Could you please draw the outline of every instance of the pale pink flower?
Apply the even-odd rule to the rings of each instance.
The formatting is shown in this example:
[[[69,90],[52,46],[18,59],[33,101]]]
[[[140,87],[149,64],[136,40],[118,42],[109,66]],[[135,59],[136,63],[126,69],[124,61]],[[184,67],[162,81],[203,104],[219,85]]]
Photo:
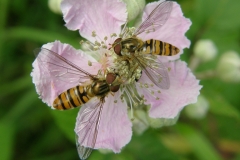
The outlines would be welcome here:
[[[190,41],[185,37],[185,33],[189,28],[191,24],[191,20],[184,18],[180,6],[174,1],[173,8],[170,16],[165,25],[155,32],[151,32],[147,34],[142,33],[139,37],[144,40],[151,39],[155,39],[170,43],[180,49],[180,54],[170,57],[165,57],[159,56],[158,61],[163,63],[169,70],[170,88],[167,90],[163,90],[152,84],[151,80],[143,73],[139,81],[129,85],[123,86],[123,89],[113,94],[109,94],[106,96],[99,125],[98,135],[96,140],[95,149],[101,148],[110,149],[117,153],[130,141],[132,134],[131,128],[132,124],[127,113],[127,102],[120,96],[129,93],[132,88],[141,96],[144,96],[145,104],[150,106],[149,115],[154,118],[175,118],[181,110],[188,104],[196,102],[201,88],[199,82],[187,67],[186,63],[178,59],[184,48],[189,47]],[[116,38],[113,34],[119,35],[121,31],[121,27],[127,20],[127,16],[126,5],[122,2],[118,0],[63,0],[61,6],[66,26],[69,30],[79,30],[81,36],[93,43],[97,42],[102,44],[94,54],[100,55],[100,59],[96,60],[81,50],[77,50],[67,44],[63,44],[58,41],[44,45],[43,47],[51,50],[59,54],[88,72],[93,75],[97,74],[99,70],[104,70],[114,64],[111,57],[112,51],[108,49],[110,48]],[[66,90],[79,84],[79,82],[71,83],[62,82],[51,79],[51,73],[47,73],[39,67],[36,60],[33,64],[34,69],[31,74],[33,78],[33,82],[36,86],[36,89],[42,100],[50,106],[54,100],[58,95]],[[91,108],[96,102],[97,96],[82,106],[78,115],[75,131],[79,138],[78,140],[81,146],[90,147],[87,142],[82,142],[83,136],[87,131],[82,129],[80,133],[80,124],[85,117],[81,117],[85,108]],[[143,20],[149,12],[161,2],[159,1],[147,5],[144,12]],[[106,53],[108,56],[106,61],[103,60]],[[87,65],[90,60],[92,66]],[[130,95],[124,95],[127,97]]]

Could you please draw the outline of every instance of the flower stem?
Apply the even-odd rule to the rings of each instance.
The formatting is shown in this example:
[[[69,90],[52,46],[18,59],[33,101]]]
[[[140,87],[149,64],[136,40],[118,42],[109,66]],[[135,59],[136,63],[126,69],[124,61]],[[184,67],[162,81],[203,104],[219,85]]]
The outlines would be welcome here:
[[[10,1],[6,0],[0,0],[0,53],[2,53],[2,48],[4,44],[4,37],[3,35],[5,31],[6,22],[7,18],[8,6],[8,2]],[[0,59],[2,59],[1,56]]]
[[[216,77],[217,75],[215,70],[209,70],[199,73],[197,73],[195,74],[197,78],[202,80],[205,79],[210,79]]]
[[[44,30],[37,29],[25,27],[15,27],[8,29],[4,35],[6,38],[7,39],[25,39],[34,41],[38,42],[43,43],[54,41],[56,40],[56,39],[61,41],[65,43],[68,43],[74,46],[75,47],[79,47],[79,40],[74,39],[70,39],[65,36],[62,35],[57,33],[51,32]]]
[[[198,67],[201,62],[200,59],[193,54],[190,59],[189,66],[189,68],[193,71]]]

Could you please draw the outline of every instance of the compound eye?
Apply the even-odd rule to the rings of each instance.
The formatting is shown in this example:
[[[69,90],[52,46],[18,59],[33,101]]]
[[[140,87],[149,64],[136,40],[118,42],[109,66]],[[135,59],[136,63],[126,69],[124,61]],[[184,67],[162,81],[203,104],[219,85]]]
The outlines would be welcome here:
[[[110,89],[112,92],[117,92],[119,90],[120,86],[121,85],[117,85],[115,86],[111,86]]]
[[[112,84],[116,78],[116,74],[112,73],[108,73],[106,77],[106,81],[108,84]]]
[[[112,73],[108,73],[106,77],[106,81],[108,84],[112,84],[116,78],[116,74]],[[117,92],[119,90],[120,86],[121,85],[118,85],[114,86],[110,86],[110,90],[113,92]]]
[[[117,55],[121,56],[121,44],[122,38],[117,38],[114,42],[113,46],[114,44],[114,51]]]

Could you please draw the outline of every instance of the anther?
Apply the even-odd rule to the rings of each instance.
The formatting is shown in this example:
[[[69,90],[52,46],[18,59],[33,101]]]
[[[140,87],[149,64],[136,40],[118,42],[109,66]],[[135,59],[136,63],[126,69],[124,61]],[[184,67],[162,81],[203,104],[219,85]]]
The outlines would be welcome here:
[[[96,37],[96,31],[93,31],[92,33],[92,37]]]
[[[92,66],[92,62],[90,61],[88,61],[88,65],[91,66]]]
[[[114,33],[112,34],[111,35],[111,39],[113,37],[117,37],[117,35],[118,34]]]

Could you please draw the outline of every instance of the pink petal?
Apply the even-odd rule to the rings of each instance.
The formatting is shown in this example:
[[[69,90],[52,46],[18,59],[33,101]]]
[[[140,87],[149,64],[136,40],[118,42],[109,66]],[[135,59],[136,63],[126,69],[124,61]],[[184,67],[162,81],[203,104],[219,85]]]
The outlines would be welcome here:
[[[127,106],[125,102],[123,103],[120,99],[121,91],[115,93],[115,95],[109,94],[105,99],[101,116],[100,121],[96,143],[94,148],[96,149],[100,148],[109,149],[113,150],[116,153],[120,152],[121,148],[127,144],[130,141],[132,134],[131,128],[132,124],[128,117],[127,110]],[[92,120],[89,114],[90,112],[86,115],[86,109],[93,107],[99,102],[99,98],[94,98],[85,104],[81,109],[77,117],[77,123],[76,121],[75,131],[79,138],[78,140],[81,145],[89,147],[92,141],[89,139],[93,139],[93,134],[91,123],[88,123],[88,127],[83,129],[83,125],[86,125],[86,121],[92,121]],[[99,112],[99,107],[93,112]],[[84,142],[83,144],[79,141],[83,140]],[[113,102],[117,99],[117,103]]]
[[[189,48],[190,44],[190,42],[185,35],[186,31],[188,30],[191,25],[191,21],[183,16],[182,10],[181,9],[179,5],[175,2],[174,2],[172,11],[170,16],[166,23],[159,29],[157,31],[148,33],[149,34],[143,33],[138,36],[144,40],[153,39],[154,39],[169,43],[179,48],[180,50],[180,54],[173,56],[167,58],[170,60],[175,60],[179,58],[181,53],[182,53],[184,48]],[[145,9],[145,13],[143,15],[143,21],[147,16],[146,12],[148,14],[160,3],[158,2],[154,2],[148,4]]]
[[[41,99],[50,106],[51,106],[56,97],[60,94],[68,89],[73,87],[79,84],[79,82],[72,83],[68,82],[68,79],[67,79],[63,81],[57,78],[53,78],[53,77],[49,71],[51,71],[51,68],[47,68],[46,66],[39,65],[37,60],[36,59],[33,63],[33,70],[31,74],[31,75],[33,79],[33,83],[35,84],[37,92],[40,96]],[[53,51],[64,57],[78,66],[92,74],[96,74],[98,70],[95,68],[99,68],[99,65],[95,62],[96,66],[92,67],[88,66],[88,60],[92,61],[97,61],[93,59],[93,58],[85,54],[80,50],[76,50],[71,46],[67,44],[63,44],[58,41],[57,41],[43,45],[43,48],[45,48]]]
[[[183,108],[185,106],[192,103],[195,103],[200,92],[199,92],[202,86],[199,85],[199,82],[188,68],[186,63],[179,60],[172,62],[166,63],[166,67],[172,68],[171,69],[169,73],[170,83],[170,88],[167,90],[161,90],[154,85],[154,86],[147,89],[143,87],[142,89],[139,84],[138,82],[137,84],[141,95],[142,93],[147,101],[146,104],[151,104],[151,108],[149,112],[150,116],[154,118],[174,118]],[[150,81],[146,75],[142,75],[141,80],[142,81],[146,83],[152,83],[148,81]],[[161,98],[158,100],[156,100],[156,97]],[[151,93],[151,91],[154,91],[154,94]],[[160,93],[157,92],[160,90]]]
[[[71,30],[79,30],[81,35],[87,39],[92,42],[99,41],[104,41],[104,37],[107,35],[108,39],[106,44],[113,43],[114,38],[110,38],[110,35],[113,33],[119,34],[121,30],[121,25],[125,23],[127,19],[126,4],[118,0],[63,0],[61,6],[62,11],[63,13],[67,28]],[[93,31],[96,31],[97,37],[91,37]]]

